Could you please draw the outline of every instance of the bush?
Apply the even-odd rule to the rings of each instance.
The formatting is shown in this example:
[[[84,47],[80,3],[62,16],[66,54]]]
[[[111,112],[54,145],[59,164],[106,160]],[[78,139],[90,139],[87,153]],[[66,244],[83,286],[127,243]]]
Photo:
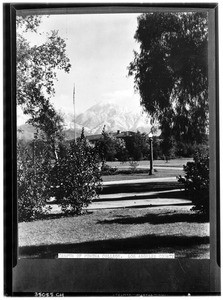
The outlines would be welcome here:
[[[181,142],[177,142],[176,147],[176,156],[179,157],[192,157],[194,155],[196,148],[196,144],[186,143]]]
[[[179,176],[179,182],[184,184],[185,189],[192,201],[194,205],[192,209],[200,212],[208,216],[209,214],[209,154],[207,149],[198,149],[195,153],[194,158],[194,162],[189,162],[184,167],[185,177]]]
[[[101,173],[102,176],[108,175],[112,175],[116,174],[117,170],[117,168],[111,167],[109,165],[105,164],[102,166]]]
[[[100,162],[97,154],[94,148],[93,149],[84,137],[75,143],[71,143],[71,145],[65,149],[65,145],[63,148],[63,155],[58,154],[58,160],[51,172],[50,178],[52,189],[52,196],[56,196],[58,202],[61,206],[63,211],[67,214],[79,214],[84,206],[86,208],[97,195],[97,190],[99,190],[101,186],[101,177]]]
[[[19,222],[26,221],[30,221],[41,218],[50,211],[49,206],[46,201],[52,197],[56,197],[58,203],[66,214],[71,213],[80,213],[83,207],[86,207],[97,194],[97,189],[99,189],[101,180],[100,162],[95,150],[88,144],[85,138],[82,139],[68,146],[61,144],[57,150],[57,160],[54,152],[49,144],[42,141],[34,141],[30,144],[19,142],[17,152],[17,175],[18,207],[18,216]]]
[[[137,174],[148,174],[148,169],[134,169],[134,170],[133,172],[132,168],[128,168],[130,169],[125,169],[117,170],[115,174],[118,175],[122,175]]]
[[[129,163],[131,169],[131,173],[135,173],[138,166],[139,166],[139,162],[138,161],[130,160]]]
[[[34,220],[40,218],[48,211],[45,206],[46,202],[45,200],[49,197],[49,192],[48,171],[50,167],[49,163],[50,159],[49,156],[49,152],[47,148],[38,155],[36,155],[34,145],[18,142],[17,149],[17,177],[18,219],[19,222],[25,221],[29,221]]]

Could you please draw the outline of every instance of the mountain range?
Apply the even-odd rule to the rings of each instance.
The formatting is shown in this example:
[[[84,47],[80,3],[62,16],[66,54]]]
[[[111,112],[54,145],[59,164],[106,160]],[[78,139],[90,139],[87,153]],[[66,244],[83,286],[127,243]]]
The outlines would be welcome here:
[[[126,107],[112,103],[106,103],[102,102],[94,105],[82,113],[77,115],[75,122],[77,136],[79,136],[83,127],[84,127],[85,136],[86,135],[100,134],[105,126],[105,130],[108,132],[125,131],[137,131],[149,133],[151,127],[149,118],[143,113],[139,110],[132,111]],[[68,114],[64,115],[65,122],[64,131],[66,139],[73,139],[74,135],[74,118],[72,114]],[[27,124],[22,125],[17,127],[23,132],[18,132],[18,138],[22,138],[28,140],[33,138],[33,134],[35,130],[32,126]]]

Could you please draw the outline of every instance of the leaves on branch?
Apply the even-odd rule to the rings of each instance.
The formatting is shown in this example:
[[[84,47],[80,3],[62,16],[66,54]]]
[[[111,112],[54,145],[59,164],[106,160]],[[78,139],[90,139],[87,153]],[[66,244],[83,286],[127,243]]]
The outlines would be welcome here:
[[[49,136],[53,133],[61,131],[60,130],[62,119],[56,112],[49,100],[54,96],[55,92],[54,83],[57,78],[57,70],[63,70],[68,73],[70,71],[71,65],[69,59],[66,55],[66,42],[59,36],[57,31],[52,31],[48,36],[46,42],[41,45],[37,45],[31,46],[18,29],[17,36],[17,104],[21,106],[24,113],[30,116],[29,123],[45,131],[46,135]],[[17,19],[17,26],[24,31],[30,30],[36,32],[37,28],[40,24],[41,20],[40,16],[29,16],[24,18],[20,16]]]

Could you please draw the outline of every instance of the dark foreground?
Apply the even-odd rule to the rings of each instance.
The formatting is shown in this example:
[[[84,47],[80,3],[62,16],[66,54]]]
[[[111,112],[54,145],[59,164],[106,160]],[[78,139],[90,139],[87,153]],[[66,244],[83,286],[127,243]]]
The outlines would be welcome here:
[[[58,253],[174,253],[177,258],[196,258],[200,259],[209,258],[209,223],[201,216],[196,214],[190,210],[190,206],[185,206],[157,207],[114,209],[98,210],[86,213],[85,215],[70,217],[65,217],[19,224],[19,257],[42,258],[57,258]]]

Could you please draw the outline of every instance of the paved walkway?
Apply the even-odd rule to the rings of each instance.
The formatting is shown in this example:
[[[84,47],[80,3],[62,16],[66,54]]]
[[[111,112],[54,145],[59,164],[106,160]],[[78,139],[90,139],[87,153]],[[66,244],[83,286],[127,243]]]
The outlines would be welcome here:
[[[131,192],[115,193],[111,193],[99,195],[99,198],[94,201],[85,209],[89,210],[106,209],[112,209],[128,207],[145,207],[168,206],[172,205],[177,206],[192,206],[191,201],[181,198],[176,198],[173,193],[177,193],[181,191],[180,189],[170,189],[172,190],[157,191]],[[115,181],[103,182],[103,186],[115,186],[137,184],[171,182],[177,182],[177,178],[173,177],[167,177],[163,178],[158,178],[136,179]],[[49,204],[52,208],[50,213],[61,213],[61,209],[59,205],[55,204]],[[168,198],[168,193],[171,195]]]
[[[157,165],[159,166],[154,165],[153,168],[156,169],[161,169],[176,170],[183,170],[183,167],[167,166]],[[118,166],[117,169],[122,170],[127,170],[131,168],[130,166]],[[145,166],[137,166],[136,170],[137,169],[148,169],[149,171],[150,167],[150,166],[143,165]]]
[[[127,192],[122,193],[108,194],[103,194],[99,195],[99,199],[95,200],[98,201],[105,200],[115,198],[115,200],[118,199],[125,199],[129,197],[130,198],[144,197],[145,198],[147,196],[151,198],[151,196],[157,197],[160,195],[170,193],[180,192],[182,190],[180,189],[173,189],[171,190],[158,191],[140,192],[133,192],[125,193]]]
[[[174,189],[172,190],[158,191],[146,192],[120,193],[110,194],[106,194],[100,195],[98,199],[94,201],[85,209],[87,210],[110,209],[138,207],[146,207],[169,206],[183,206],[187,205],[189,208],[192,207],[191,201],[186,199],[173,197],[173,194],[182,191],[179,189]],[[56,204],[51,204],[52,210],[51,208],[51,213],[56,214],[61,212],[60,206]],[[168,192],[171,195],[168,198]],[[165,197],[162,196],[165,194]]]
[[[183,199],[167,198],[156,198],[152,199],[146,199],[126,200],[117,200],[113,201],[93,202],[86,208],[87,210],[108,209],[127,208],[131,208],[133,207],[138,208],[147,207],[168,206],[182,206],[186,205],[192,207],[191,202],[191,201]]]
[[[177,178],[175,177],[166,177],[162,178],[162,177],[160,178],[154,178],[138,179],[134,179],[124,180],[114,181],[102,182],[102,185],[108,186],[109,185],[119,185],[143,183],[147,183],[162,182],[177,182]]]
[[[177,198],[179,199],[173,198],[155,198],[151,199],[143,199],[125,200],[121,200],[99,201],[95,201],[90,204],[87,208],[84,208],[84,210],[89,210],[89,211],[93,210],[106,209],[130,208],[136,207],[135,208],[151,207],[151,208],[159,206],[173,206],[177,207],[177,206],[181,207],[186,205],[189,210],[192,206],[192,205],[190,200],[183,199]],[[53,214],[57,214],[61,213],[61,209],[59,205],[55,204],[49,206],[51,206],[51,213]]]

